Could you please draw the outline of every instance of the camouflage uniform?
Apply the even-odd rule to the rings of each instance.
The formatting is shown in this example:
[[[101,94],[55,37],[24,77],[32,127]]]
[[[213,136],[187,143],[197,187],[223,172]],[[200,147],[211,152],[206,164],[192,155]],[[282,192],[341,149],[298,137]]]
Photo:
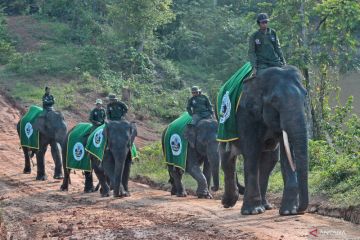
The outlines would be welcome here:
[[[188,100],[187,109],[188,113],[192,116],[192,120],[191,125],[196,125],[201,119],[212,118],[213,110],[212,111],[212,106],[207,96],[200,94],[192,97]]]
[[[89,121],[96,127],[100,126],[100,125],[104,124],[106,116],[105,109],[103,107],[99,108],[95,107],[91,112],[89,117]]]
[[[47,111],[51,111],[53,110],[53,106],[55,102],[55,100],[53,96],[49,93],[45,93],[42,98],[43,108],[43,109]]]
[[[248,54],[249,60],[252,66],[256,69],[257,73],[267,68],[272,67],[281,67],[286,64],[275,30],[267,27],[267,28],[262,30],[260,29],[251,35],[249,39],[249,47]],[[266,24],[269,20],[266,13],[259,13],[257,21],[259,25],[264,20]]]
[[[128,110],[128,108],[126,104],[120,101],[116,100],[113,100],[115,101],[109,103],[107,106],[107,117],[109,120],[118,121],[123,119]]]

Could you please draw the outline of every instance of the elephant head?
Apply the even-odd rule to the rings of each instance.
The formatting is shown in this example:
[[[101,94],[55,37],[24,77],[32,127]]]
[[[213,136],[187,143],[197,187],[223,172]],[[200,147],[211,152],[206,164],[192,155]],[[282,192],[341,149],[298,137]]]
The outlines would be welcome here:
[[[189,125],[184,129],[184,136],[188,141],[191,148],[195,149],[195,150],[200,158],[207,159],[204,163],[204,169],[209,168],[204,172],[209,171],[213,177],[213,182],[214,186],[212,188],[215,192],[219,187],[219,170],[220,156],[218,150],[217,134],[217,130],[218,124],[216,120],[212,119],[205,119],[198,122],[197,126]],[[209,182],[211,178],[207,177],[207,181]]]
[[[128,180],[131,162],[131,147],[137,134],[137,129],[135,123],[130,123],[126,121],[109,121],[106,126],[104,133],[108,141],[107,150],[103,160],[103,166],[105,173],[111,180],[111,182],[114,188],[114,196],[126,196],[128,191],[127,186],[127,180]]]
[[[64,141],[66,137],[67,130],[67,126],[65,122],[64,117],[61,112],[55,111],[50,111],[43,115],[39,116],[34,123],[34,129],[38,130],[41,134],[50,139],[54,139],[55,141],[59,143],[63,146]]]

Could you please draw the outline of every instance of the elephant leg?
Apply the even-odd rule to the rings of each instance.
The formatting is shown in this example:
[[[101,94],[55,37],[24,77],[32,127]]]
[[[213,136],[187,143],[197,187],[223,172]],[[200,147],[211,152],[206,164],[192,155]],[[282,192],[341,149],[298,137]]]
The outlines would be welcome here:
[[[94,188],[93,181],[92,171],[85,171],[84,174],[85,176],[85,180],[84,193],[89,193],[94,192]]]
[[[184,187],[182,183],[183,170],[179,169],[179,168],[172,165],[168,165],[168,170],[170,177],[170,181],[173,180],[171,193],[173,196],[173,191],[175,195],[176,194],[177,197],[186,197],[187,195],[187,194]]]
[[[273,206],[268,202],[266,198],[266,194],[268,186],[268,182],[271,172],[274,168],[279,157],[279,149],[274,150],[276,151],[270,152],[263,152],[262,155],[260,163],[259,176],[260,191],[261,193],[262,205],[264,206],[265,210],[269,210],[273,208]]]
[[[171,195],[176,195],[177,193],[177,189],[175,183],[175,181],[170,172],[171,170],[172,172],[171,168],[174,166],[168,165],[168,169],[169,177],[168,183],[172,184],[171,185],[171,191],[170,189]]]
[[[203,174],[205,177],[207,183],[208,189],[210,188],[211,180],[211,166],[208,160],[206,160],[208,159],[204,160],[203,169]]]
[[[220,154],[221,164],[224,174],[224,193],[222,199],[222,205],[226,208],[227,208],[235,206],[235,205],[238,200],[239,196],[239,192],[236,183],[236,156],[234,153],[233,155],[231,151],[226,151],[226,144],[229,144],[227,143],[220,143],[219,148]]]
[[[31,149],[24,147],[22,147],[23,153],[24,153],[25,161],[25,166],[23,172],[25,174],[30,174],[31,172],[30,156],[29,151]]]
[[[37,163],[37,173],[36,180],[46,180],[47,178],[46,174],[45,173],[45,158],[44,160],[45,153],[47,149],[47,144],[42,144],[39,149],[36,155]]]
[[[67,169],[66,166],[66,149],[64,148],[60,151],[62,151],[62,159],[63,163],[62,163],[64,175],[63,182],[60,188],[61,191],[68,191],[69,185],[70,181],[71,183],[70,176],[70,169]],[[66,147],[66,144],[65,145]]]
[[[213,182],[213,187],[212,185],[211,190],[215,192],[219,190],[219,182],[220,184],[219,177],[220,160],[220,156],[218,156],[213,159],[212,160],[209,156],[208,159],[208,161],[210,165],[210,170]],[[210,180],[207,181],[207,182],[210,187]],[[211,180],[211,177],[210,178]]]
[[[92,165],[92,167],[98,179],[101,186],[100,193],[102,197],[108,197],[109,195],[110,190],[109,186],[107,182],[107,178],[105,174],[103,169],[98,165],[99,163],[99,161],[95,159],[91,159]]]
[[[193,149],[189,149],[187,159],[187,163],[186,170],[197,182],[198,186],[196,192],[197,196],[200,198],[212,198],[211,194],[209,193],[208,186],[206,179],[200,167],[199,161],[198,161],[196,152]]]
[[[122,182],[125,192],[125,196],[130,196],[130,194],[128,188],[128,183],[130,174],[131,164],[132,164],[131,153],[129,152],[125,161],[124,169],[123,171]]]
[[[298,185],[296,173],[292,171],[286,155],[285,150],[283,143],[284,142],[281,142],[280,147],[280,156],[281,170],[284,184],[284,188],[281,205],[279,212],[282,215],[290,215],[297,214],[298,202]]]
[[[55,169],[53,178],[56,179],[61,179],[63,178],[62,167],[62,162],[59,148],[56,142],[54,141],[53,140],[50,144],[51,148],[51,152],[53,160],[54,160],[55,165]]]
[[[125,197],[126,195],[126,193],[124,187],[122,183],[122,178],[124,170],[126,158],[126,156],[117,156],[116,160],[115,158],[114,179],[114,189],[113,193],[114,197]],[[121,154],[124,155],[126,154]]]
[[[236,175],[236,184],[238,188],[239,192],[240,195],[244,195],[245,189],[245,187],[241,185],[238,179],[237,173]]]
[[[64,167],[64,175],[63,182],[60,188],[61,191],[68,191],[70,180],[70,169],[66,169],[66,167]]]
[[[259,170],[261,158],[261,149],[258,142],[254,141],[251,145],[244,148],[242,146],[243,151],[244,161],[245,185],[246,186],[244,196],[243,205],[240,212],[244,215],[264,213],[265,209],[262,204],[260,189],[259,176]],[[250,144],[250,140],[248,138],[246,145]]]

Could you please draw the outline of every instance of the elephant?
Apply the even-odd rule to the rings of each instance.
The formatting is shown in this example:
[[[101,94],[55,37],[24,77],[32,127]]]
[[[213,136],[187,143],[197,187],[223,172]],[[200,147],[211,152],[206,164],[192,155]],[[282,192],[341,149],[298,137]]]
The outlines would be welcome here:
[[[238,199],[235,174],[236,156],[241,153],[244,159],[245,190],[241,214],[246,215],[262,213],[266,210],[272,209],[272,205],[266,199],[269,176],[280,156],[281,169],[284,185],[283,193],[279,215],[286,215],[303,214],[309,204],[308,187],[308,142],[305,112],[305,100],[307,92],[301,84],[302,76],[300,72],[296,67],[288,65],[282,68],[274,67],[269,68],[255,77],[246,79],[243,84],[243,89],[236,115],[237,128],[239,140],[228,143],[221,143],[219,147],[222,168],[224,172],[225,189],[221,204],[226,208],[234,206]]]
[[[213,179],[213,185],[211,188],[212,191],[217,191],[219,188],[219,169],[220,159],[218,151],[218,142],[216,141],[217,125],[217,121],[213,119],[203,119],[195,126],[189,125],[185,127],[184,136],[188,141],[187,157],[186,162],[186,167],[185,171],[189,173],[197,182],[198,186],[196,193],[199,198],[212,198],[212,197],[209,191],[209,187],[212,175]],[[180,197],[185,197],[187,194],[181,181],[183,173],[183,171],[179,168],[168,164],[168,169],[170,177],[169,181],[172,185],[171,194]],[[164,141],[162,144],[163,151],[165,151]],[[167,128],[163,132],[162,140],[167,129]],[[202,164],[204,164],[202,172],[200,168]]]
[[[103,159],[101,162],[94,157],[90,156],[92,167],[99,181],[101,187],[100,192],[102,197],[106,197],[109,196],[110,189],[108,181],[113,190],[113,197],[125,197],[130,196],[128,188],[128,182],[130,173],[130,169],[132,161],[131,156],[131,147],[137,135],[137,130],[135,122],[129,122],[125,120],[119,121],[111,121],[107,122],[103,132],[104,136],[107,140],[107,146],[105,150]],[[62,186],[59,188],[63,191],[67,191],[70,180],[70,170],[66,168],[66,164],[64,163],[64,169],[65,175]],[[85,173],[85,192],[91,192],[93,188],[92,175],[91,171],[90,172]],[[63,149],[63,157],[67,153]]]
[[[49,144],[51,147],[51,153],[55,164],[54,179],[63,179],[62,166],[61,153],[58,147],[58,143],[63,150],[64,148],[63,146],[67,131],[67,125],[65,121],[62,113],[58,111],[47,111],[47,112],[37,117],[33,125],[34,129],[39,131],[39,149],[32,149],[28,147],[22,147],[25,159],[25,165],[23,173],[27,174],[31,174],[31,169],[30,160],[33,155],[36,154],[37,166],[37,173],[36,180],[46,180],[47,176],[45,172],[45,161],[44,157]],[[20,138],[20,120],[17,124],[17,131]]]

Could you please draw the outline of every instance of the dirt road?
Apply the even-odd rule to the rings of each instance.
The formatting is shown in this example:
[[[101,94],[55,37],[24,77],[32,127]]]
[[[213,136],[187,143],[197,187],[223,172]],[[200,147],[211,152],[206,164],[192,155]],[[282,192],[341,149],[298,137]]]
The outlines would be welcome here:
[[[341,239],[360,239],[360,230],[359,226],[341,220],[310,214],[300,216],[280,217],[276,210],[268,211],[264,214],[255,216],[240,216],[241,200],[234,208],[228,209],[222,208],[219,200],[203,200],[193,197],[181,198],[171,197],[168,192],[152,189],[146,185],[130,182],[131,197],[121,199],[107,198],[101,198],[98,192],[89,194],[82,193],[84,179],[80,172],[73,174],[69,192],[59,192],[60,182],[51,178],[54,165],[47,154],[46,170],[50,180],[45,181],[35,181],[36,166],[30,175],[22,174],[24,161],[15,129],[15,125],[19,117],[19,111],[13,108],[4,97],[0,97],[0,239],[148,239],[263,239]],[[310,231],[318,237],[311,235]]]

